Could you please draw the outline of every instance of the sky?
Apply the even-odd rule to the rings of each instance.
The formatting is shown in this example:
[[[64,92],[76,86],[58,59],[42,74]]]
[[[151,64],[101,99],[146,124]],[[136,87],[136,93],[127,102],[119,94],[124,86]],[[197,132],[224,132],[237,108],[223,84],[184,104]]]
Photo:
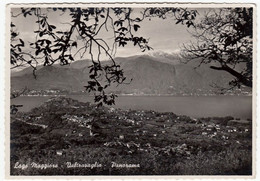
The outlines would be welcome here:
[[[182,44],[189,42],[191,40],[191,36],[186,26],[181,24],[176,24],[176,20],[172,18],[163,19],[159,18],[153,18],[150,20],[146,19],[139,24],[141,27],[136,34],[144,37],[149,39],[149,45],[154,49],[150,51],[142,53],[139,47],[130,45],[124,48],[118,47],[115,57],[126,57],[135,55],[146,54],[150,54],[154,51],[160,51],[170,53],[174,53],[179,51]],[[16,26],[19,32],[21,37],[25,40],[29,42],[35,41],[35,35],[33,31],[37,30],[36,18],[33,16],[27,16],[25,19],[22,15],[11,19],[11,20]],[[69,29],[67,24],[70,20],[70,16],[66,13],[61,15],[61,11],[49,11],[48,14],[48,21],[52,24],[63,30]],[[112,34],[101,32],[100,37],[102,38],[107,37],[109,43],[109,39],[112,39]],[[141,14],[138,13],[143,9],[135,8],[133,16],[137,16]],[[13,15],[17,15],[20,10],[18,9],[12,9],[11,11]],[[204,13],[208,9],[198,9],[199,15]],[[80,59],[80,57],[76,55],[76,59]]]

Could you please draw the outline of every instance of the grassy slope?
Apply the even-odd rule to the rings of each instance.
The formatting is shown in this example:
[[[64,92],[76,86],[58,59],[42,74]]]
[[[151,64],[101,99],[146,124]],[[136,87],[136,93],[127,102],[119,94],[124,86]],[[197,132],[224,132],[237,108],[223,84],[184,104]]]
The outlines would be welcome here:
[[[11,117],[11,175],[18,175],[135,175],[228,175],[232,174],[241,175],[250,175],[252,171],[252,129],[250,121],[241,122],[237,121],[231,121],[232,117],[220,118],[204,118],[196,120],[185,116],[179,116],[172,113],[159,113],[152,111],[135,111],[133,110],[125,111],[118,109],[96,108],[88,103],[82,103],[66,98],[56,98],[46,102],[38,108],[33,109],[30,113],[26,114],[20,113]],[[12,168],[16,162],[23,163],[57,163],[61,167],[54,169],[35,169],[29,168],[24,170]],[[102,168],[66,168],[65,162],[92,163],[98,162],[102,164]],[[140,164],[140,168],[111,168],[111,162],[134,164]],[[92,130],[98,136],[90,136],[89,124],[93,126]],[[58,151],[62,152],[62,155],[57,154]],[[42,127],[47,125],[47,129]]]

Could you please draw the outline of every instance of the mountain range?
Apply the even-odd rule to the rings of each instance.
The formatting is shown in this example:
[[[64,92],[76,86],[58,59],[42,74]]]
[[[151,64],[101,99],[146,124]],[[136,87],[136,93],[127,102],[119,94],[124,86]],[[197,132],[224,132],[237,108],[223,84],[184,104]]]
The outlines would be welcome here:
[[[215,84],[220,87],[227,87],[230,80],[232,80],[232,76],[225,72],[210,69],[208,65],[203,65],[197,68],[198,62],[181,63],[181,56],[171,54],[171,55],[161,52],[153,55],[143,55],[128,57],[120,57],[115,59],[116,62],[121,65],[128,82],[132,79],[131,84],[113,85],[108,88],[108,92],[114,92],[120,94],[133,94],[137,95],[148,94],[153,94],[190,95],[203,95],[214,94],[219,91],[211,86]],[[50,66],[39,66],[36,72],[37,78],[35,79],[30,68],[26,68],[18,72],[13,72],[11,75],[11,90],[20,90],[26,87],[31,90],[50,90],[55,89],[77,92],[84,91],[84,88],[89,80],[89,70],[88,66],[92,63],[88,60],[78,60],[69,65],[63,66],[58,65]]]

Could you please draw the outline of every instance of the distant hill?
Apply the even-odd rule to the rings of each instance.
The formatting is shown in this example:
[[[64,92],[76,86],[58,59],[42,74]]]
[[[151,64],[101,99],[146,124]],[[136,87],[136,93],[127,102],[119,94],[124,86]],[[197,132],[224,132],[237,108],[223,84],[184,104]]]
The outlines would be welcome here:
[[[193,62],[187,64],[181,63],[179,58],[175,56],[164,56],[160,54],[156,56],[146,55],[121,58],[114,59],[121,65],[128,80],[133,79],[130,84],[115,86],[111,86],[108,91],[124,94],[179,94],[183,95],[200,94],[198,95],[213,93],[217,92],[210,86],[214,83],[221,87],[226,87],[232,78],[232,76],[225,72],[221,71],[211,70],[208,66],[204,65],[196,69]],[[43,90],[58,89],[72,91],[83,91],[84,87],[89,79],[89,71],[88,66],[92,63],[88,60],[78,60],[67,66],[61,66],[57,65],[48,67],[39,66],[36,72],[37,76],[37,79],[33,78],[32,71],[30,67],[18,72],[12,73],[11,78],[11,89],[16,90],[22,89],[26,87],[31,90]]]

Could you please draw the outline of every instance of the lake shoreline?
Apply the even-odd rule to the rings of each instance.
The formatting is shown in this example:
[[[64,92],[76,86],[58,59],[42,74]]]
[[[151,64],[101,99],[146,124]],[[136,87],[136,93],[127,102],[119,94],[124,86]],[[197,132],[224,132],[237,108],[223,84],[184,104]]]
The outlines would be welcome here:
[[[160,112],[172,112],[181,115],[185,115],[196,118],[203,117],[212,117],[216,116],[219,117],[232,116],[236,118],[247,119],[252,119],[252,96],[226,96],[220,95],[222,96],[120,96],[116,98],[114,108],[120,108],[126,110],[130,109],[137,110],[152,110]],[[43,102],[52,97],[63,97],[72,98],[82,102],[89,102],[94,103],[94,96],[78,95],[54,96],[22,96],[11,100],[11,104],[25,105],[18,111],[27,112],[33,108],[41,105]]]
[[[228,94],[230,95],[215,94],[195,95],[197,94],[192,95],[186,94],[188,95],[184,95],[166,94],[115,94],[119,97],[153,97],[210,97],[223,96],[221,97],[227,96],[250,97],[252,97],[252,94]],[[90,97],[94,97],[94,95],[90,95],[82,93],[76,94],[78,93],[69,93],[67,94],[59,94],[47,95],[49,94],[41,95],[19,95],[22,97],[46,97],[51,96],[55,97],[68,96],[80,95]]]

